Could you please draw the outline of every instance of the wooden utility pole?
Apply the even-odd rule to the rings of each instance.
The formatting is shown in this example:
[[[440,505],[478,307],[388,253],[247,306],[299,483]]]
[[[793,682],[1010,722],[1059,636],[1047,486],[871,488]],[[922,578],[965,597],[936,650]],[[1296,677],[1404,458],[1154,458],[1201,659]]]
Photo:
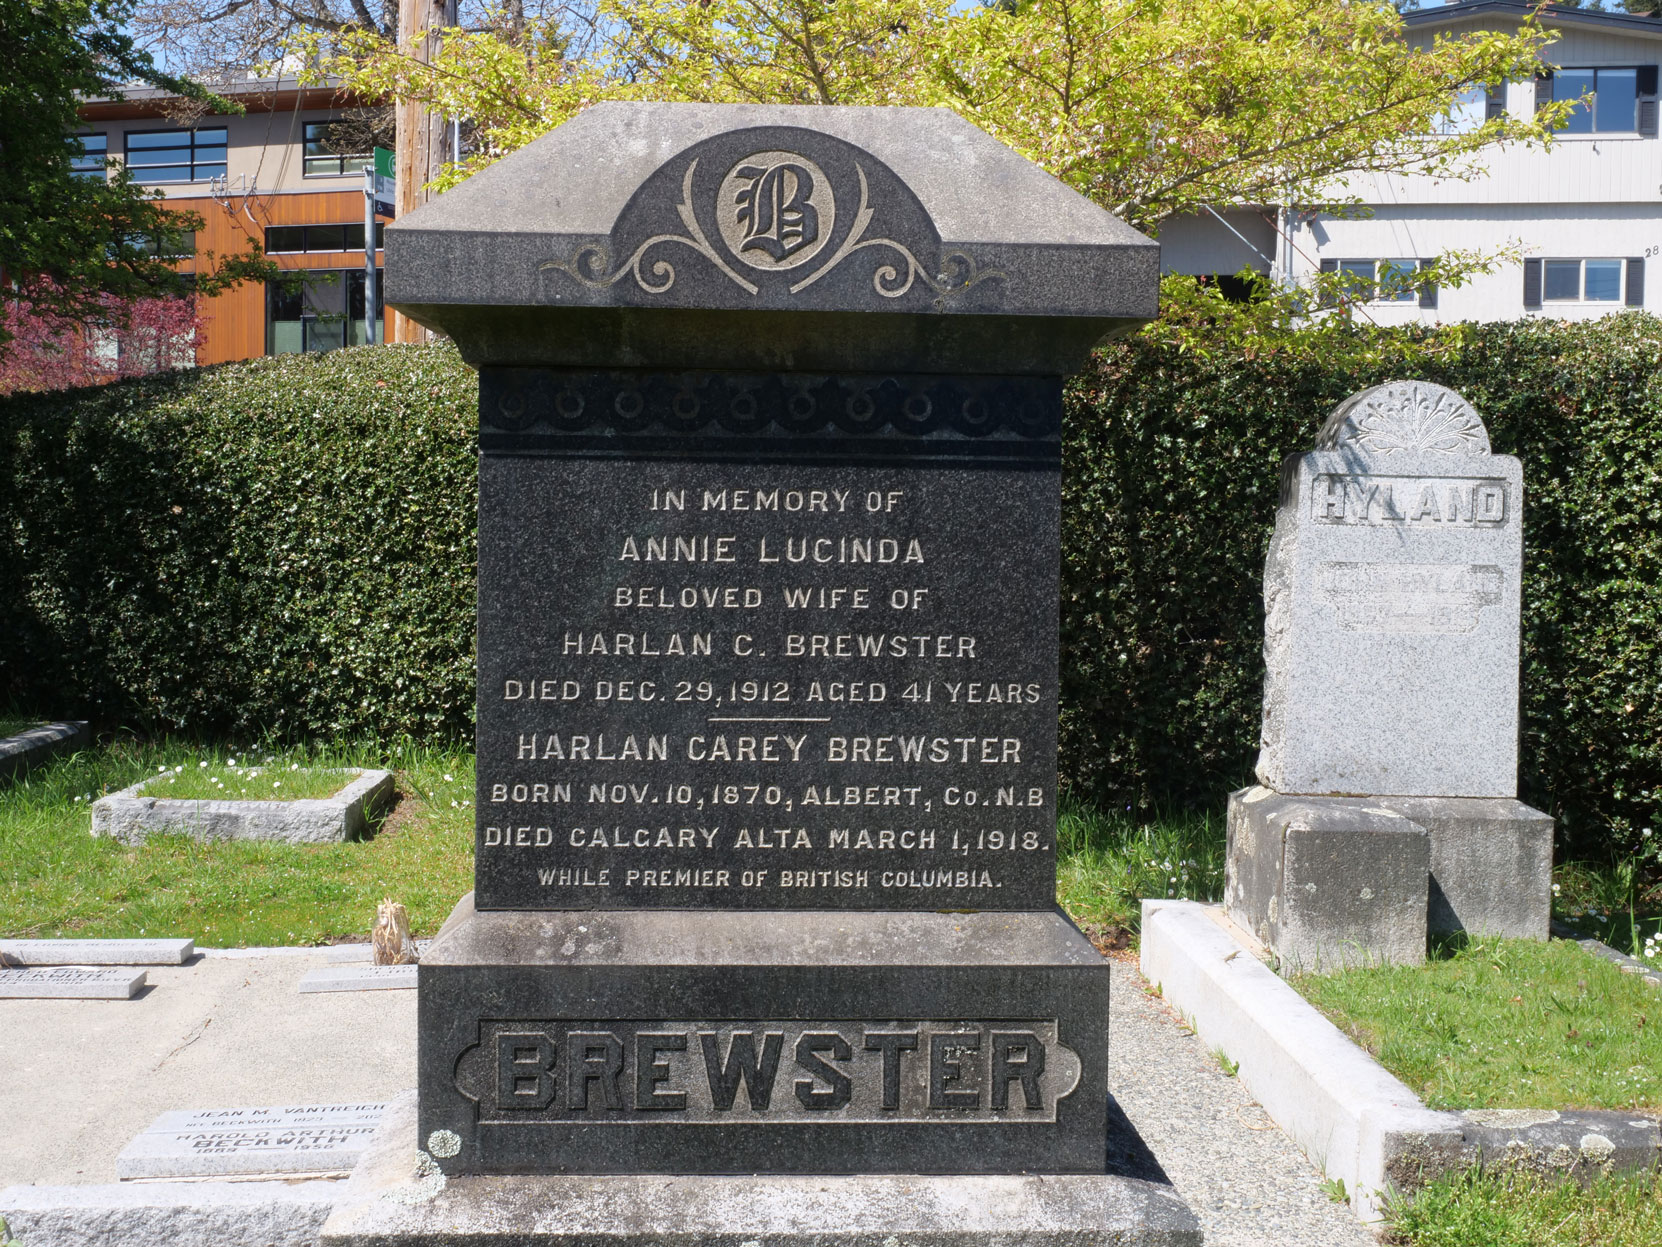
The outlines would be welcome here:
[[[396,104],[396,211],[398,218],[425,202],[430,195],[422,188],[437,175],[448,154],[448,126],[445,119],[420,102],[400,100]],[[400,0],[398,33],[401,46],[410,51],[412,38],[420,37],[413,47],[415,56],[424,63],[430,62],[440,47],[440,28],[456,22],[455,0]],[[421,342],[427,340],[427,331],[396,312],[389,312],[388,342]]]

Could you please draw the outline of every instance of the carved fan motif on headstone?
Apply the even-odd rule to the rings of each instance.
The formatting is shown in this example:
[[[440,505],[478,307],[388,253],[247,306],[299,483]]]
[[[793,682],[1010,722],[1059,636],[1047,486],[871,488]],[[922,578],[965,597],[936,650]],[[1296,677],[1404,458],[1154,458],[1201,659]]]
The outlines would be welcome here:
[[[1394,381],[1359,392],[1337,406],[1323,428],[1317,442],[1318,449],[1333,450],[1355,449],[1370,455],[1429,453],[1453,455],[1487,455],[1491,453],[1487,432],[1474,407],[1456,392],[1436,384],[1413,381]]]

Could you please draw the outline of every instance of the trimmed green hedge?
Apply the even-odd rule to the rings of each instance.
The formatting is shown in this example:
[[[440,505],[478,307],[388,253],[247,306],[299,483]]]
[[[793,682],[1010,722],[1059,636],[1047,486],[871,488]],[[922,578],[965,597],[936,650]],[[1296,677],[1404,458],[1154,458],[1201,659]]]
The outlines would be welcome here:
[[[85,715],[107,724],[291,738],[363,732],[455,737],[472,730],[476,377],[450,349],[389,348],[259,360],[78,391],[0,400],[0,638],[0,698],[56,715]]]
[[[1223,788],[1245,778],[1256,754],[1262,666],[1261,576],[1285,455],[1311,448],[1322,419],[1347,394],[1398,376],[1437,381],[1464,394],[1484,417],[1496,452],[1521,456],[1525,479],[1520,797],[1560,818],[1560,842],[1577,852],[1634,850],[1644,827],[1662,828],[1662,320],[1635,313],[1582,324],[1522,322],[1421,331],[1363,331],[1262,358],[1200,357],[1135,341],[1103,352],[1070,391],[1063,506],[1063,752],[1066,774],[1096,796],[1134,804],[1158,800],[1216,803]]]
[[[1328,409],[1353,390],[1399,375],[1436,380],[1464,392],[1487,418],[1496,450],[1524,458],[1526,486],[1523,797],[1559,816],[1570,848],[1630,850],[1662,811],[1662,321],[1631,314],[1581,325],[1523,323],[1420,332],[1357,332],[1346,349],[1200,357],[1141,341],[1107,348],[1070,390],[1064,478],[1063,771],[1078,790],[1115,805],[1218,804],[1225,789],[1246,779],[1255,755],[1262,664],[1260,578],[1283,456],[1308,447]],[[0,702],[149,728],[292,737],[359,732],[436,737],[464,734],[471,724],[475,486],[473,374],[442,346],[362,350],[257,361],[87,391],[0,401]]]

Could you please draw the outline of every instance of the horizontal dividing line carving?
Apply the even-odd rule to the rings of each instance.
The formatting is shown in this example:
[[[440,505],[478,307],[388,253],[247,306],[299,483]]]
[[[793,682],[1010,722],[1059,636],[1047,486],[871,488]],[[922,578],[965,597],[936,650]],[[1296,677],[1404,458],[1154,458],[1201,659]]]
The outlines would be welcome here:
[[[655,438],[697,436],[719,441],[741,438],[766,444],[803,439],[869,439],[880,444],[906,440],[1034,443],[1060,445],[1061,387],[1055,379],[1016,377],[872,376],[781,373],[649,373],[487,368],[481,373],[481,441],[501,435],[530,435],[537,438]]]

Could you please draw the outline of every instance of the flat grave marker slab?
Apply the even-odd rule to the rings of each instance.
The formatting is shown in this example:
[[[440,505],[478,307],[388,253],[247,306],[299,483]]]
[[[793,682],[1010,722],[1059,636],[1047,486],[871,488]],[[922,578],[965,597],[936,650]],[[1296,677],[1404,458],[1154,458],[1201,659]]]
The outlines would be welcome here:
[[[131,1141],[117,1158],[117,1176],[123,1180],[276,1174],[314,1174],[349,1172],[367,1147],[387,1108],[383,1103],[287,1106],[172,1111],[164,1114]]]
[[[146,983],[146,971],[119,967],[65,967],[0,969],[0,998],[19,999],[59,998],[64,999],[131,999]]]
[[[411,989],[417,988],[417,968],[415,964],[391,966],[376,966],[372,964],[344,964],[318,968],[306,974],[297,988],[300,993]]]
[[[194,954],[194,939],[0,939],[0,967],[181,965]]]

